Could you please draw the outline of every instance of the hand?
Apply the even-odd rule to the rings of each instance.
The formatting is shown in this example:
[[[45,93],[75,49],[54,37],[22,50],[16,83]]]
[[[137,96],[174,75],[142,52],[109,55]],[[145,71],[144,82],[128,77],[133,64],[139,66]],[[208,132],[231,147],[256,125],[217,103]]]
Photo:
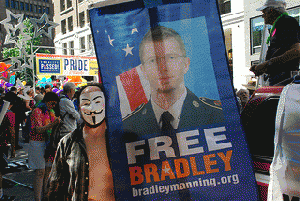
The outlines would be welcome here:
[[[259,76],[266,72],[267,62],[263,62],[263,63],[256,65],[251,66],[250,71],[251,71],[256,75],[254,76]]]
[[[257,65],[252,65],[249,70],[255,74],[257,73],[255,73]]]

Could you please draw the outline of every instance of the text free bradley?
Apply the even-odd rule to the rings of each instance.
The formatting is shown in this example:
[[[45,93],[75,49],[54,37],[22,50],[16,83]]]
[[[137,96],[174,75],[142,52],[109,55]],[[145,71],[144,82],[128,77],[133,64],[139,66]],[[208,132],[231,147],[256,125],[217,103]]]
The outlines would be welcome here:
[[[203,155],[203,158],[205,167],[205,171],[199,171],[196,162],[195,157],[190,157],[189,161],[185,158],[174,159],[175,170],[172,169],[168,161],[162,161],[161,169],[162,169],[160,176],[157,171],[158,169],[155,164],[144,164],[144,173],[141,167],[137,166],[129,167],[131,181],[131,185],[135,185],[140,184],[146,180],[147,183],[161,181],[165,180],[165,178],[174,179],[176,178],[174,172],[175,171],[177,178],[187,177],[193,172],[193,176],[212,173],[219,172],[219,168],[212,169],[211,165],[216,165],[217,161],[212,159],[215,157],[220,157],[224,164],[224,170],[227,171],[231,170],[230,161],[232,154],[232,150],[230,150],[225,153],[221,152],[214,154]],[[176,138],[180,156],[185,156],[204,153],[203,146],[199,146],[199,141],[197,138],[191,139],[189,138],[199,136],[199,130],[183,131],[176,134]],[[160,159],[159,152],[164,152],[167,158],[177,157],[174,150],[171,146],[172,144],[172,138],[168,136],[160,136],[154,138],[148,139],[150,155],[150,160],[156,160]],[[225,134],[219,134],[226,131],[225,127],[219,127],[217,128],[204,129],[205,137],[208,151],[215,151],[229,148],[233,146],[227,139]],[[145,140],[137,141],[136,142],[126,143],[126,153],[127,151],[128,164],[131,165],[136,163],[136,156],[140,156],[144,155],[144,149],[140,148],[138,150],[136,146],[145,145]],[[214,134],[218,133],[218,135]]]

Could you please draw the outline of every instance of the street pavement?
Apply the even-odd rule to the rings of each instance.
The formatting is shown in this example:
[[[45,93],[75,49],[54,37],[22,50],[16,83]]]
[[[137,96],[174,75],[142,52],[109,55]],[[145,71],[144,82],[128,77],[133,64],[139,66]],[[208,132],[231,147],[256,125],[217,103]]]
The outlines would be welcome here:
[[[33,184],[34,175],[34,171],[31,170],[27,168],[27,164],[28,154],[27,149],[28,151],[28,143],[24,143],[22,137],[21,131],[20,129],[20,134],[19,145],[23,147],[23,148],[16,151],[16,157],[14,158],[8,158],[9,164],[9,166],[3,174],[3,194],[9,196],[15,196],[15,201],[34,201]],[[10,151],[9,154],[10,156]]]

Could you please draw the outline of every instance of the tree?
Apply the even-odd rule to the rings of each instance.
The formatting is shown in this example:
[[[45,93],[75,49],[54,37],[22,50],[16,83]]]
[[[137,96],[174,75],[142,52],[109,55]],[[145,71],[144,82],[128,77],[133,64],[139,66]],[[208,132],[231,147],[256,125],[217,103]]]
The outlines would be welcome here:
[[[51,52],[48,50],[37,47],[41,44],[41,40],[42,36],[40,34],[38,37],[34,37],[34,28],[32,24],[28,18],[26,18],[22,23],[24,24],[26,28],[22,31],[26,34],[31,37],[31,39],[27,40],[25,44],[22,39],[24,38],[24,36],[20,34],[16,37],[18,37],[15,47],[9,48],[3,48],[2,55],[3,53],[3,58],[6,58],[17,57],[21,56],[21,51],[19,47],[25,48],[24,49],[27,55],[31,55],[37,53],[44,53],[48,54]],[[20,71],[16,73],[16,78],[19,78],[20,80],[25,81],[32,86],[33,84],[32,69],[28,68],[25,68]],[[36,66],[35,59],[33,59],[33,63],[34,75],[36,75]],[[29,58],[25,57],[24,57],[27,61],[26,60],[27,63]],[[24,61],[22,58],[21,60],[22,64]]]

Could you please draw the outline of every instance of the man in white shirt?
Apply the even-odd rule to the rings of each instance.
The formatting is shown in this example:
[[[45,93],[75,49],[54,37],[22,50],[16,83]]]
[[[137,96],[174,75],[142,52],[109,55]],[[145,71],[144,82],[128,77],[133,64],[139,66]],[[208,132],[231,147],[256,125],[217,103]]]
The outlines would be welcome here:
[[[60,110],[60,114],[62,118],[63,124],[61,128],[62,129],[61,131],[62,137],[69,133],[73,131],[77,128],[77,123],[75,122],[80,120],[80,115],[76,110],[74,105],[72,101],[72,99],[75,93],[75,88],[76,88],[75,84],[71,82],[67,82],[63,87],[63,92],[61,96],[60,97],[60,101],[59,106]]]

